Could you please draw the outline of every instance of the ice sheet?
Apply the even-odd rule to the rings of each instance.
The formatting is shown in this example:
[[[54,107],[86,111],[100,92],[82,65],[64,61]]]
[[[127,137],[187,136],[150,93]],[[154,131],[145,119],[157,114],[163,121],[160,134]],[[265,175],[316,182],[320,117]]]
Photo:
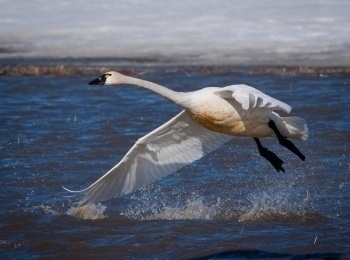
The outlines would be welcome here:
[[[350,2],[345,0],[326,1],[318,0],[304,1],[300,0],[292,1],[225,0],[217,1],[204,0],[200,1],[183,0],[171,1],[138,0],[116,1],[85,1],[81,0],[63,1],[44,1],[40,0],[18,1],[2,0],[0,12],[0,57],[112,57],[153,59],[195,63],[226,64],[265,64],[276,63],[308,65],[312,64],[331,65],[350,65]]]

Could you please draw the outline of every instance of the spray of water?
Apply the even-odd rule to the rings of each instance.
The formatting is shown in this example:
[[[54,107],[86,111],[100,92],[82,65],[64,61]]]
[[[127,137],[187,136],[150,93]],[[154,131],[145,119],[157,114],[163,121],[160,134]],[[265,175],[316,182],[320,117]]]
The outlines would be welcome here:
[[[143,193],[133,197],[134,201],[128,205],[128,209],[121,213],[124,217],[133,219],[150,220],[158,219],[167,220],[199,219],[206,220],[240,221],[243,222],[249,221],[260,222],[277,222],[275,221],[292,222],[322,221],[327,219],[320,214],[309,212],[309,192],[299,194],[295,194],[295,190],[277,188],[248,195],[246,200],[238,201],[232,200],[231,197],[218,197],[209,201],[207,196],[203,196],[196,193],[187,194],[183,191],[173,192],[173,197],[169,196],[169,192],[162,192],[158,187],[157,198],[152,197],[152,192],[145,190]]]
[[[249,197],[250,205],[251,206],[247,207],[244,213],[239,216],[239,221],[254,221],[275,222],[277,221],[290,222],[324,221],[327,218],[321,215],[321,214],[308,211],[309,196],[309,192],[307,191],[304,198],[296,199],[297,196],[287,190],[282,191],[280,190],[272,193],[268,192],[264,192],[257,194],[252,195]]]
[[[210,205],[205,205],[203,197],[197,195],[192,197],[187,200],[184,206],[176,206],[174,207],[163,204],[161,207],[156,208],[153,215],[149,216],[150,219],[163,219],[170,220],[191,219],[202,219],[209,220],[214,218],[217,214],[220,203],[220,198],[217,199],[217,203]]]
[[[73,206],[69,209],[68,210],[66,214],[72,216],[84,219],[91,219],[93,220],[106,218],[106,215],[104,214],[106,210],[106,206],[105,206],[100,203],[96,203],[98,204],[89,204],[79,207],[75,207]]]

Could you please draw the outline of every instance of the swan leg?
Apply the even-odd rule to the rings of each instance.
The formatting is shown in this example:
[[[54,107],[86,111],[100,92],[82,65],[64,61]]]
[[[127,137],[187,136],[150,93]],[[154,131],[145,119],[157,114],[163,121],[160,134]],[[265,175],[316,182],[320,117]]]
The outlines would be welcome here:
[[[305,157],[300,151],[294,144],[280,133],[274,121],[270,120],[268,124],[268,125],[274,132],[277,137],[280,144],[288,149],[295,154],[303,161],[305,160]]]
[[[267,148],[263,147],[259,139],[258,138],[254,138],[255,141],[257,145],[260,155],[269,161],[279,173],[280,171],[285,172],[284,167],[283,169],[282,165],[284,162],[274,153],[268,150]]]

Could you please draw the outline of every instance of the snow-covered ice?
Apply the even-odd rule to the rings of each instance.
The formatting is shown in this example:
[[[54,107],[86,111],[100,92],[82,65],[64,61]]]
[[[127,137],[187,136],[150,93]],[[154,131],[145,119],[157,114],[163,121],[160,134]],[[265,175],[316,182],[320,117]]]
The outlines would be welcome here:
[[[265,64],[332,65],[350,65],[350,1],[344,0],[327,1],[323,0],[296,0],[292,1],[254,0],[223,0],[217,1],[203,0],[199,1],[189,0],[166,1],[154,0],[129,0],[107,1],[75,0],[68,1],[20,0],[0,0],[0,58],[22,57],[99,57],[155,59],[164,61],[217,64]]]

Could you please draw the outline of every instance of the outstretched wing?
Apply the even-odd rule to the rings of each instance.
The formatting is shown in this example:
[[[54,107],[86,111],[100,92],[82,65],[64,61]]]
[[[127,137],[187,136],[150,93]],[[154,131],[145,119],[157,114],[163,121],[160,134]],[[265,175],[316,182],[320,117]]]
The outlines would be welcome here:
[[[163,125],[138,140],[119,163],[98,180],[89,187],[80,191],[75,191],[83,194],[84,196],[80,202],[80,205],[102,201],[121,196],[132,192],[142,187],[166,176],[202,157],[206,154],[212,151],[231,139],[231,136],[211,131],[204,128],[198,125],[190,119],[185,111],[183,111]]]
[[[233,99],[240,103],[245,111],[254,108],[268,108],[272,110],[281,110],[285,112],[290,113],[292,108],[287,104],[269,96],[254,88],[246,85],[232,85],[220,89],[215,93],[223,98],[228,99]]]

